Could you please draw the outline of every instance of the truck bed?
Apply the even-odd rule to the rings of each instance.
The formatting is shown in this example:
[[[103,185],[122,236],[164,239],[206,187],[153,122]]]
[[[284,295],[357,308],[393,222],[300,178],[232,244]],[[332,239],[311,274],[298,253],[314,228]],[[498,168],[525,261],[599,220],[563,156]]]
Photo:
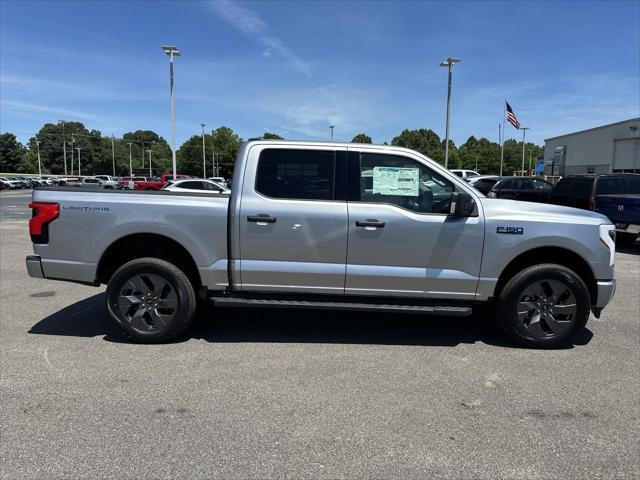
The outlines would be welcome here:
[[[227,216],[229,195],[204,193],[182,193],[159,191],[144,192],[119,190],[99,190],[70,187],[34,188],[33,202],[54,202],[59,204],[59,218],[49,224],[49,244],[34,244],[34,253],[42,257],[42,270],[45,277],[91,283],[95,282],[100,257],[113,243],[133,235],[158,235],[177,242],[189,251],[199,271],[202,284],[212,290],[224,288],[227,284]],[[149,255],[154,255],[150,248]]]

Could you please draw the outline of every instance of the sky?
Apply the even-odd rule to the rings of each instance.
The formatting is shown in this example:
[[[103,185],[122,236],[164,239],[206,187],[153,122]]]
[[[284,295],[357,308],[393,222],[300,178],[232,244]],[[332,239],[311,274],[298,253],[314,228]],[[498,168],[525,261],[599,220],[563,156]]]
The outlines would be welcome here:
[[[77,120],[105,135],[121,136],[126,131],[150,129],[170,139],[168,59],[159,46],[175,44],[183,53],[175,62],[175,99],[177,146],[207,125],[207,130],[227,125],[245,139],[273,131],[288,139],[329,140],[329,125],[335,125],[335,140],[348,141],[360,131],[369,134],[375,143],[389,142],[404,129],[430,128],[444,138],[448,72],[438,64],[449,56],[464,59],[453,68],[450,136],[458,146],[472,135],[498,141],[498,125],[502,120],[505,97],[523,126],[528,127],[527,138],[541,145],[545,138],[640,116],[640,1],[570,2],[412,2],[180,1],[0,1],[0,131],[14,133],[25,143],[44,123]],[[506,138],[521,138],[521,134],[507,123]]]

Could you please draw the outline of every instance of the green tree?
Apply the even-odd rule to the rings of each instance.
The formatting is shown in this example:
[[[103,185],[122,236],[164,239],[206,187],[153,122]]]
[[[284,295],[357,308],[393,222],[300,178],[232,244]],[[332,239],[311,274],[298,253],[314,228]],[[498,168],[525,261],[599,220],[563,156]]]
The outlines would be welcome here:
[[[271,139],[273,140],[277,140],[284,139],[284,138],[275,133],[267,132],[265,132],[262,137],[263,139],[267,140]]]
[[[19,169],[22,163],[25,152],[24,146],[19,142],[14,134],[6,132],[0,135],[0,172],[17,172],[22,170]]]
[[[393,138],[391,144],[415,150],[442,164],[444,160],[444,145],[437,134],[432,129],[422,129],[412,130],[404,129],[400,135]]]
[[[153,169],[164,173],[172,171],[172,158],[171,149],[166,140],[153,131],[147,130],[135,130],[137,131],[124,133],[118,151],[117,159],[124,157],[124,169],[121,165],[120,169],[125,170],[128,175],[129,143],[131,143],[131,153],[133,170],[145,168],[145,170],[149,168],[149,155],[148,150],[151,150],[151,164]],[[178,173],[187,173],[180,170],[180,165],[178,165]]]
[[[360,133],[353,137],[353,138],[350,143],[358,143],[371,144],[372,142],[372,138],[367,135],[363,133]]]
[[[216,162],[219,168],[219,172],[221,176],[230,177],[232,173],[237,152],[243,140],[229,128],[223,126],[215,130],[213,138],[210,134],[205,134],[205,146],[206,166],[207,176],[213,176],[212,161],[212,145],[214,148]],[[203,172],[202,139],[202,135],[194,135],[182,144],[177,153],[178,161],[178,170],[182,173],[198,176],[202,176]]]

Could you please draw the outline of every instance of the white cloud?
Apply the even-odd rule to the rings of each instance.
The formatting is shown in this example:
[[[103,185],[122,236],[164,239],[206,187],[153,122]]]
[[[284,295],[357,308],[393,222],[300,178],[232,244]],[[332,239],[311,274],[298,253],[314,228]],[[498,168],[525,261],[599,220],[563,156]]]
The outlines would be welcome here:
[[[15,110],[23,112],[54,114],[65,117],[70,120],[75,119],[79,119],[92,120],[96,119],[96,116],[90,113],[39,104],[37,105],[23,102],[9,101],[2,100],[1,104],[4,109],[11,110]]]
[[[216,0],[206,3],[210,10],[223,20],[246,35],[252,38],[266,49],[262,54],[267,57],[273,53],[282,57],[296,70],[309,77],[313,76],[309,65],[299,57],[278,37],[272,34],[268,24],[254,11],[229,0]]]

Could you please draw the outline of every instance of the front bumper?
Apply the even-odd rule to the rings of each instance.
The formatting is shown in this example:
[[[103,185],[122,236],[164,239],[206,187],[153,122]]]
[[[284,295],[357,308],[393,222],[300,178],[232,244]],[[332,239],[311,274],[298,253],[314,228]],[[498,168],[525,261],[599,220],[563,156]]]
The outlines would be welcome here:
[[[610,302],[613,297],[615,293],[616,287],[616,281],[614,278],[613,280],[601,281],[597,281],[597,301],[592,307],[594,315],[599,318],[601,312],[604,308]]]
[[[28,255],[26,258],[26,266],[29,276],[36,278],[45,278],[41,262],[41,257],[38,255]]]

